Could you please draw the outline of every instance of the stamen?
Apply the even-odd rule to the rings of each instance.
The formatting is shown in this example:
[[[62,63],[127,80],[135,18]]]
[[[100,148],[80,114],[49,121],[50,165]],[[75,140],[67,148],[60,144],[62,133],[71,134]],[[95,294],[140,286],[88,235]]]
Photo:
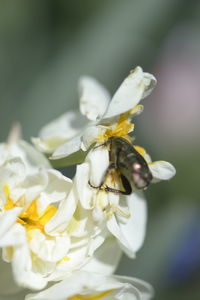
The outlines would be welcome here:
[[[110,138],[114,136],[121,137],[122,137],[130,142],[132,141],[131,137],[127,134],[134,130],[134,124],[132,123],[130,123],[129,118],[132,113],[132,110],[128,111],[128,112],[121,114],[117,122],[116,126],[112,128],[113,127],[108,128],[104,133],[98,136],[97,141],[99,143],[104,143]]]
[[[51,205],[48,206],[44,212],[40,215],[38,214],[37,207],[37,203],[35,199],[27,208],[23,210],[17,219],[17,223],[21,224],[22,225],[28,230],[34,229],[38,229],[44,232],[44,226],[55,214],[57,210],[57,208]],[[4,209],[7,210],[12,209],[16,207],[23,207],[22,205],[22,201],[18,200],[18,201],[14,203],[12,199],[10,197],[10,190],[9,186],[6,185],[3,187],[6,198],[6,204],[4,205]]]
[[[113,292],[115,290],[109,290],[104,292],[103,292],[97,295],[82,295],[78,294],[74,296],[67,298],[66,300],[68,299],[69,300],[94,300],[100,299],[109,294]]]

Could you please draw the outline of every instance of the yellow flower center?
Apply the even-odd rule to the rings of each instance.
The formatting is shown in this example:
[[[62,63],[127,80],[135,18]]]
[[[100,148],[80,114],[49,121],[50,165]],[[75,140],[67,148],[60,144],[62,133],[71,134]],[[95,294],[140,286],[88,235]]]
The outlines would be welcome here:
[[[109,294],[113,292],[113,290],[110,290],[103,292],[99,294],[93,295],[82,295],[78,294],[74,296],[68,298],[65,300],[95,300],[100,299]]]
[[[128,135],[134,128],[134,124],[132,123],[130,123],[129,119],[132,114],[140,108],[139,104],[138,106],[137,106],[133,109],[120,115],[120,116],[116,124],[113,128],[111,127],[107,129],[104,133],[98,136],[97,141],[98,143],[102,143],[106,142],[109,138],[114,136],[118,137],[122,137],[128,140],[129,141],[131,141],[131,139]]]
[[[30,205],[22,211],[17,220],[17,223],[19,223],[23,225],[28,231],[32,229],[39,229],[44,232],[44,226],[55,214],[57,210],[57,208],[51,205],[48,206],[42,214],[39,214],[37,208],[37,203],[35,199],[34,201],[32,201]],[[4,209],[7,210],[11,209],[15,207],[23,207],[24,202],[24,198],[20,198],[17,202],[14,203],[12,199],[10,197],[10,191],[9,187],[6,185],[4,186],[4,190],[6,197],[6,204],[4,205]]]
[[[143,147],[136,145],[134,145],[134,147],[137,152],[144,157],[146,153],[146,151]]]

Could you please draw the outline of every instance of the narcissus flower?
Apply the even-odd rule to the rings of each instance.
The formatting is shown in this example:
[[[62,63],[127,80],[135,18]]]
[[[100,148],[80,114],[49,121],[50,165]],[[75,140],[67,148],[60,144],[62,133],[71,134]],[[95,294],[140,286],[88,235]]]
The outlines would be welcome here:
[[[140,100],[147,96],[151,91],[156,83],[155,77],[148,73],[144,73],[140,67],[136,67],[124,81],[111,99],[106,89],[95,80],[89,77],[83,77],[80,81],[79,87],[80,95],[80,110],[82,115],[76,112],[68,112],[56,120],[47,125],[40,131],[39,138],[34,138],[33,141],[40,150],[47,153],[52,153],[52,159],[60,159],[76,152],[85,151],[94,143],[102,143],[112,136],[121,136],[126,137],[128,133],[132,131],[134,126],[131,122],[131,118],[142,111],[143,107],[137,104],[141,101]]]
[[[76,272],[71,276],[67,278],[63,281],[37,294],[31,294],[26,296],[25,300],[79,300],[83,299],[88,300],[95,300],[99,299],[106,300],[150,300],[153,295],[153,288],[147,283],[143,281],[136,278],[127,277],[119,276],[108,276],[100,275],[96,273],[90,273],[81,271],[83,272]]]
[[[76,183],[78,197],[82,207],[86,210],[91,210],[93,219],[100,226],[105,225],[111,234],[116,237],[121,247],[129,257],[135,257],[135,254],[143,244],[146,228],[147,212],[146,201],[142,192],[140,192],[136,189],[129,195],[123,195],[118,193],[108,192],[103,188],[108,186],[117,190],[123,190],[117,170],[114,169],[113,172],[109,172],[105,178],[104,176],[110,164],[109,157],[109,151],[104,147],[98,147],[91,150],[88,154],[84,163],[77,166],[77,171],[74,180]],[[170,163],[163,161],[151,162],[150,157],[142,147],[136,146],[134,147],[145,159],[153,176],[153,182],[156,182],[160,180],[167,180],[175,175],[175,169]],[[103,186],[99,189],[99,185],[103,182]]]
[[[56,280],[61,280],[64,276],[84,266],[87,269],[94,268],[110,274],[114,271],[121,255],[121,250],[116,250],[116,255],[114,260],[112,259],[106,263],[101,253],[105,253],[106,257],[110,257],[106,250],[116,246],[116,243],[103,228],[94,223],[90,212],[83,209],[78,202],[77,191],[77,185],[57,171],[52,169],[42,169],[30,174],[28,173],[25,165],[20,158],[14,158],[5,162],[0,168],[0,246],[3,250],[3,260],[7,262],[11,262],[15,281],[20,286],[35,289],[43,289],[49,281]],[[103,243],[100,252],[95,252]]]
[[[8,262],[11,262],[15,281],[21,286],[39,289],[44,287],[48,281],[48,275],[54,270],[56,265],[63,259],[67,259],[66,255],[70,247],[70,240],[68,232],[55,231],[53,236],[46,228],[47,224],[60,209],[58,204],[64,201],[67,197],[72,185],[71,180],[65,177],[55,170],[46,169],[29,174],[25,165],[20,158],[14,158],[5,162],[0,168],[0,246],[3,250],[3,259]],[[71,209],[65,210],[66,218],[70,219],[75,209],[75,200],[71,197],[68,204]]]

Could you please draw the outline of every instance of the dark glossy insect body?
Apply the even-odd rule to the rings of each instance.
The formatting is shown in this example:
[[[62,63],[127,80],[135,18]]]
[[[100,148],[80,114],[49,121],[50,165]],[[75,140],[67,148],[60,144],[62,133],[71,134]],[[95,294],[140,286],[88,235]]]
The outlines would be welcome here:
[[[110,137],[103,146],[109,146],[109,156],[110,164],[105,173],[103,178],[103,182],[97,187],[93,186],[89,181],[90,186],[94,188],[98,188],[105,191],[127,195],[131,194],[133,190],[138,189],[143,189],[147,187],[150,183],[153,177],[150,171],[147,163],[141,154],[136,150],[132,144],[125,139],[120,137]],[[123,191],[112,188],[107,186],[103,188],[105,179],[111,170],[117,170],[121,179],[122,184],[124,189]]]
[[[109,154],[110,160],[110,164],[111,164],[109,168],[114,168],[119,170],[122,176],[122,182],[127,193],[131,193],[132,188],[143,189],[147,187],[150,183],[152,179],[152,175],[150,171],[147,163],[141,154],[137,152],[132,144],[125,139],[120,137],[111,137],[107,142],[110,146],[110,150]]]

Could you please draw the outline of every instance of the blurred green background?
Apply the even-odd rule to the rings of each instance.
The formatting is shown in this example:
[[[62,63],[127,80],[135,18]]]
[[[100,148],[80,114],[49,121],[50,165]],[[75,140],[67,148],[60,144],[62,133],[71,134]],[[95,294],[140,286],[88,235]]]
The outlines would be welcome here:
[[[78,108],[77,82],[80,75],[87,74],[95,77],[100,81],[113,93],[132,68],[139,65],[146,71],[154,74],[158,80],[158,85],[150,97],[144,100],[145,110],[136,120],[136,143],[146,146],[155,161],[161,159],[172,162],[178,171],[176,177],[171,181],[153,185],[145,192],[149,206],[149,217],[146,241],[135,262],[123,257],[117,273],[139,277],[154,284],[156,294],[154,300],[200,299],[200,207],[199,203],[200,123],[200,34],[200,2],[196,0],[109,0],[73,0],[42,0],[0,0],[0,139],[4,141],[14,120],[21,122],[25,139],[30,140],[30,136],[36,136],[42,126],[68,109]],[[5,297],[1,299],[24,299],[20,294],[19,298]]]

